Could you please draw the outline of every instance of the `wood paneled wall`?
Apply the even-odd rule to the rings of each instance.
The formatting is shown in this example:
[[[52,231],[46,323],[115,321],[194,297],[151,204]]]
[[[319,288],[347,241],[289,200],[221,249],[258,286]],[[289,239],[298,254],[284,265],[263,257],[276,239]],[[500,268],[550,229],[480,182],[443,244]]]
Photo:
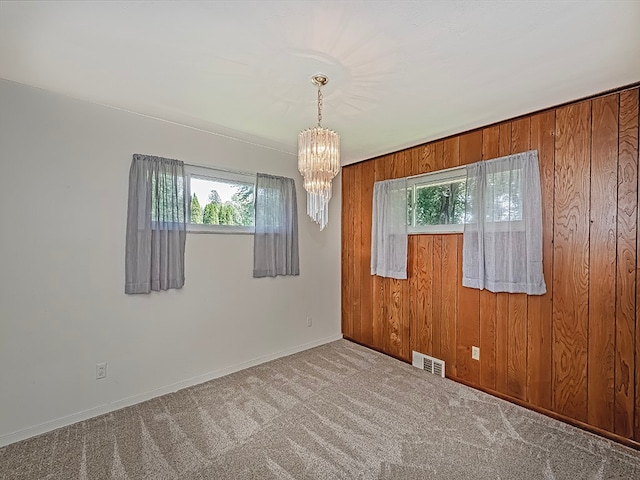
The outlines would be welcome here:
[[[342,328],[345,337],[409,362],[412,349],[445,360],[447,376],[566,420],[640,446],[640,292],[638,274],[640,265],[638,145],[639,91],[635,88],[586,100],[348,166],[343,169],[342,218]],[[370,276],[372,190],[375,181],[424,173],[529,150],[536,149],[539,154],[543,210],[543,269],[548,292],[540,297],[482,291],[461,287],[462,234],[410,235],[407,281]],[[480,362],[471,359],[471,346],[480,346]]]

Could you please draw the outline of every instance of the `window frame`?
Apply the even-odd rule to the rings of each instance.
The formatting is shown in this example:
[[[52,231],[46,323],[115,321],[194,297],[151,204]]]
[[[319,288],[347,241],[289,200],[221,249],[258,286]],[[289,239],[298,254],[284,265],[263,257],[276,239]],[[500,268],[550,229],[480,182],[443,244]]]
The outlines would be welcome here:
[[[450,183],[447,181],[452,181],[466,179],[467,172],[466,165],[446,169],[408,177],[407,182],[407,197],[412,191],[411,202],[406,203],[411,209],[411,219],[408,223],[407,230],[408,234],[444,234],[463,233],[465,223],[452,224],[416,225],[416,191],[418,186],[423,187],[437,186],[443,183]]]
[[[185,186],[187,197],[187,233],[194,233],[217,234],[255,234],[255,202],[253,211],[254,217],[254,224],[250,226],[230,225],[219,225],[195,224],[191,223],[191,178],[197,178],[228,183],[236,183],[249,184],[253,185],[255,198],[255,191],[257,174],[237,171],[231,171],[196,165],[184,164],[185,176]]]

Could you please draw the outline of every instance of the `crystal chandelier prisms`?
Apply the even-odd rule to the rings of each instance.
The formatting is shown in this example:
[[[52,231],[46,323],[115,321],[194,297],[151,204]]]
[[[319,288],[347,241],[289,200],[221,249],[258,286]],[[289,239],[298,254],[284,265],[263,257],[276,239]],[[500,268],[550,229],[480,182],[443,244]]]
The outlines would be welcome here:
[[[337,132],[321,127],[322,113],[322,95],[321,88],[329,81],[326,76],[318,74],[312,77],[312,83],[318,87],[318,126],[301,131],[298,136],[298,168],[303,178],[304,187],[307,192],[307,213],[314,221],[320,225],[320,230],[324,229],[328,222],[328,205],[332,195],[332,180],[338,173],[340,169],[340,138]]]

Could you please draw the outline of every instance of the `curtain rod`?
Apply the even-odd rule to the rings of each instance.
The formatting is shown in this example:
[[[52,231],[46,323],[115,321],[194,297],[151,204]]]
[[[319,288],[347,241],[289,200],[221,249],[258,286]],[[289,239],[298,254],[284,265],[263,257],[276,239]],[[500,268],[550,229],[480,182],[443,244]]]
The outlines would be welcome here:
[[[257,172],[250,172],[219,167],[215,167],[208,165],[197,164],[184,162],[184,166],[189,166],[201,168],[205,168],[211,170],[235,174],[244,175],[257,175]]]
[[[170,158],[147,154],[134,153],[133,157],[139,156],[144,157],[152,157],[169,160],[181,162],[185,166],[189,166],[199,168],[234,174],[245,175],[250,176],[257,175],[257,172],[248,172],[240,170],[236,170],[220,167],[215,167],[208,165],[199,164],[193,163],[189,163],[179,159]]]
[[[465,165],[460,165],[452,167],[445,169],[434,170],[429,172],[427,172],[405,177],[409,179],[420,177],[431,174],[437,173],[441,173],[458,169],[462,168],[467,166],[469,164],[463,164]],[[513,154],[504,155],[484,160],[478,160],[478,162],[474,162],[472,163],[486,162],[516,155],[527,154],[525,153],[536,152],[537,154],[537,149],[532,149],[526,151]]]
[[[408,179],[420,177],[434,173],[441,173],[458,169],[465,167],[467,166],[465,165],[459,165],[457,166],[451,167],[444,169],[435,170],[428,172],[421,173],[405,177]]]

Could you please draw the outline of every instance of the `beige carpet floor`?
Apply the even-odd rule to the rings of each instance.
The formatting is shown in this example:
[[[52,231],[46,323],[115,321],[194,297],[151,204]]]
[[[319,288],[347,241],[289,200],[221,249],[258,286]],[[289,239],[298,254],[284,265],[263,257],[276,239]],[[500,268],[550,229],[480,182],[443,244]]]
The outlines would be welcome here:
[[[452,479],[640,479],[640,456],[639,452],[418,369],[345,340],[331,343],[20,442],[0,449],[0,478],[13,480],[52,479]]]

